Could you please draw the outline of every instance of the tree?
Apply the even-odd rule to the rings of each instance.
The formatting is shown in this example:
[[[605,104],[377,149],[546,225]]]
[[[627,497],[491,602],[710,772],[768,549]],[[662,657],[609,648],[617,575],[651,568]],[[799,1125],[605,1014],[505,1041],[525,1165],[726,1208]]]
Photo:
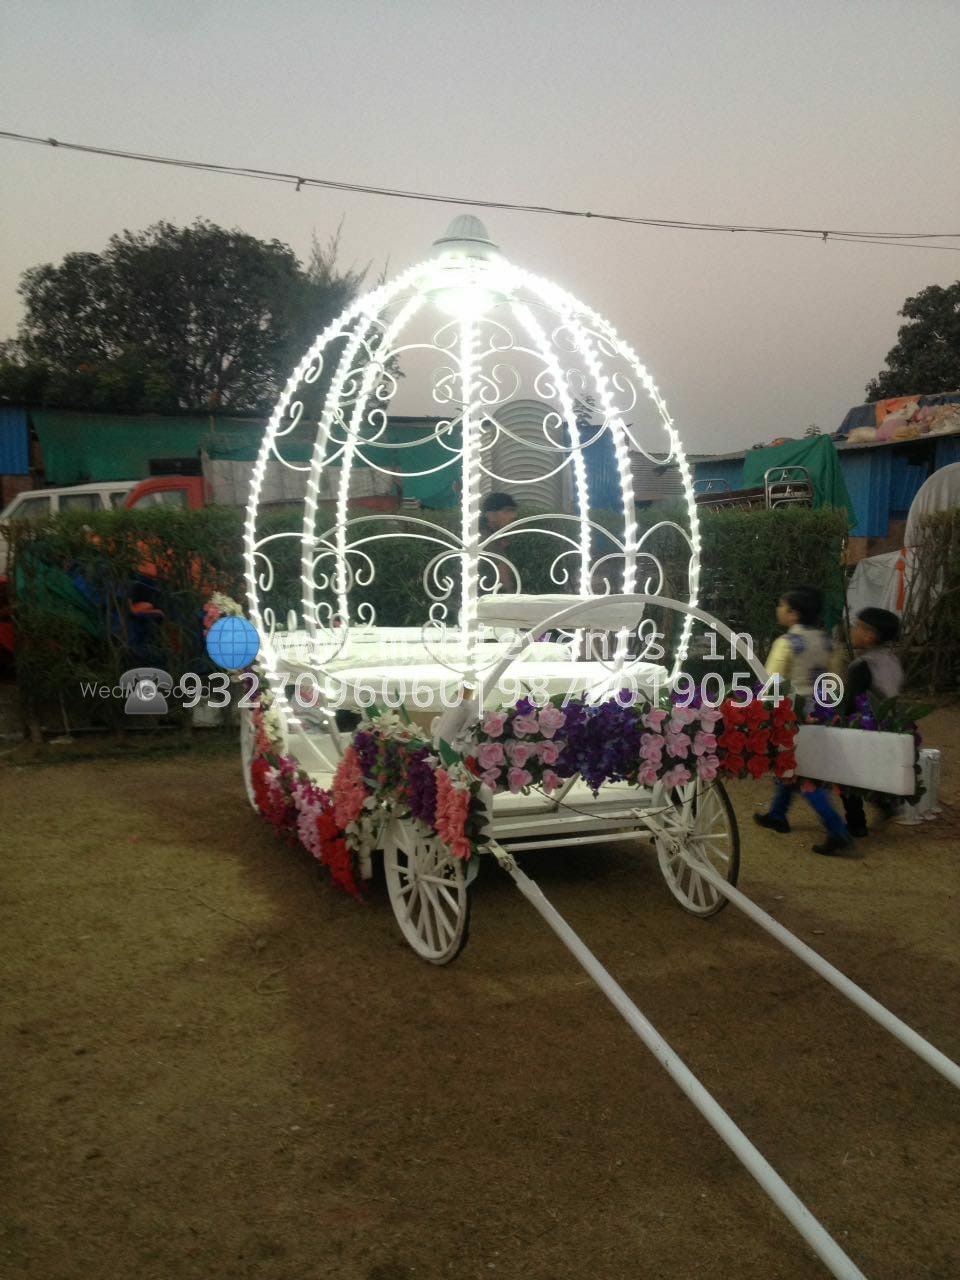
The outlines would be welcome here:
[[[59,265],[44,264],[25,271],[19,288],[26,310],[16,341],[0,344],[0,395],[66,407],[136,411],[215,410],[262,411],[274,402],[290,371],[314,336],[343,309],[360,285],[365,272],[337,269],[338,232],[324,247],[315,242],[306,270],[289,247],[199,220],[183,229],[162,221],[142,232],[125,231],[112,237],[104,253],[70,253]]]
[[[949,286],[929,286],[906,300],[899,314],[908,321],[899,330],[897,343],[886,356],[887,366],[865,388],[868,401],[918,393],[927,394],[960,390],[960,279]]]

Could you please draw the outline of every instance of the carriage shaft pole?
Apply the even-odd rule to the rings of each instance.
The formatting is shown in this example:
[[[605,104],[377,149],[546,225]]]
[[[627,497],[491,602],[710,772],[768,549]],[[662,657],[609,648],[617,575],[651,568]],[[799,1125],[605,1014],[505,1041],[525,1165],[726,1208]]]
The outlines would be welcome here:
[[[537,884],[523,873],[509,854],[493,845],[492,851],[520,890],[582,966],[679,1087],[807,1242],[837,1280],[867,1280],[861,1271],[784,1181],[637,1007],[625,992],[546,898]]]
[[[960,1067],[816,952],[725,880],[706,860],[684,850],[682,855],[688,866],[792,952],[951,1083],[960,1088]]]

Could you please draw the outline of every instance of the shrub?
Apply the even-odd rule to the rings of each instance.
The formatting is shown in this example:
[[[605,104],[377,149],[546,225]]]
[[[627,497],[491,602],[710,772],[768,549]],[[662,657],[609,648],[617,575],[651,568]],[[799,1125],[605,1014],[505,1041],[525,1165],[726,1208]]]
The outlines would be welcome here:
[[[81,682],[115,685],[121,672],[136,666],[160,666],[176,680],[187,670],[204,674],[212,668],[202,643],[202,603],[214,589],[243,600],[242,510],[213,507],[198,512],[166,508],[63,515],[40,522],[17,522],[7,528],[11,552],[18,681],[27,717],[34,721],[49,707],[114,724],[122,723],[123,701],[82,698]],[[761,659],[776,629],[774,610],[779,595],[792,584],[807,582],[821,586],[828,598],[828,623],[841,616],[843,593],[842,549],[847,525],[843,511],[794,509],[763,512],[705,512],[702,516],[701,605],[734,628],[750,634]],[[422,576],[436,549],[399,536],[408,526],[389,518],[371,523],[370,530],[387,535],[369,546],[376,572],[372,584],[350,591],[352,612],[362,598],[370,603],[382,625],[421,625],[427,614]],[[259,531],[297,535],[271,544],[275,584],[269,599],[279,624],[300,607],[300,507],[265,512]],[[550,579],[558,544],[545,533],[529,532],[513,540],[511,553],[527,593],[575,591],[575,574],[564,588]],[[661,529],[652,534],[649,546],[663,560],[664,594],[686,598],[686,548],[674,530]],[[681,514],[660,507],[637,513],[641,530]],[[655,621],[669,636],[677,634],[678,617],[662,609]],[[438,527],[457,528],[458,513],[443,512],[428,516]],[[619,517],[599,511],[593,519],[616,534]],[[455,601],[460,567],[455,558],[448,562]],[[564,526],[544,518],[543,528]],[[620,587],[615,571],[611,576],[612,590]],[[960,548],[954,525],[953,548]],[[140,612],[146,603],[157,612]]]

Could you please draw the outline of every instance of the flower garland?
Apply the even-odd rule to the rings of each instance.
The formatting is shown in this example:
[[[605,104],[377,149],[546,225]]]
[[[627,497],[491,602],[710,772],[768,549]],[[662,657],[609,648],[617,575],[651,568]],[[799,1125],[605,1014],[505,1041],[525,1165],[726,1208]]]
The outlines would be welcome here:
[[[475,730],[476,747],[467,757],[467,764],[492,791],[526,792],[535,785],[550,793],[578,773],[596,794],[604,783],[622,780],[645,788],[661,783],[668,787],[683,785],[696,777],[707,782],[723,777],[792,777],[797,766],[793,749],[798,719],[792,703],[783,699],[776,707],[753,699],[744,705],[730,696],[717,707],[673,701],[659,707],[633,703],[625,697],[591,705],[581,700],[568,701],[562,709],[550,704],[539,709],[523,698],[512,711],[486,712]]]
[[[329,870],[334,882],[359,897],[359,873],[376,847],[381,822],[388,813],[410,817],[441,839],[455,857],[467,860],[482,849],[489,833],[492,795],[497,792],[526,793],[536,786],[550,794],[579,774],[596,794],[605,782],[624,781],[639,786],[680,786],[697,777],[708,783],[719,777],[792,777],[797,763],[792,749],[798,722],[791,702],[772,707],[754,700],[743,707],[730,697],[718,706],[639,706],[617,699],[592,706],[580,700],[540,707],[522,698],[513,709],[484,712],[469,734],[462,757],[443,742],[437,749],[397,714],[371,708],[339,762],[329,792],[316,786],[290,758],[275,754],[269,734],[268,709],[261,705],[255,713],[259,754],[253,764],[253,788],[258,809],[284,840],[301,844]]]
[[[355,855],[335,813],[332,793],[317,786],[292,758],[269,752],[255,757],[251,768],[253,791],[258,810],[285,842],[291,845],[300,844],[322,865],[327,868],[335,884],[356,898],[361,898]]]

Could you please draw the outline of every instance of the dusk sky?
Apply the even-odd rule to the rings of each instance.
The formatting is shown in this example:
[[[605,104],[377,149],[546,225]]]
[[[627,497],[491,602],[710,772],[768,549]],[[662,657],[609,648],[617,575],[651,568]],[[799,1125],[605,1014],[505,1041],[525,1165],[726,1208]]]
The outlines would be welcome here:
[[[960,233],[960,9],[956,1],[638,3],[372,3],[368,0],[111,3],[34,1],[6,7],[0,64],[1,129],[88,144],[421,190],[663,218],[878,231]],[[960,234],[952,251],[648,228],[512,212],[478,211],[507,257],[557,281],[607,316],[649,364],[688,449],[719,452],[818,425],[832,431],[882,366],[901,322],[896,314],[908,294],[960,278]],[[397,270],[421,258],[458,207],[280,186],[2,142],[0,337],[13,336],[21,312],[16,287],[23,269],[74,250],[101,250],[115,231],[203,218],[289,243],[302,258],[343,221],[342,262]]]

